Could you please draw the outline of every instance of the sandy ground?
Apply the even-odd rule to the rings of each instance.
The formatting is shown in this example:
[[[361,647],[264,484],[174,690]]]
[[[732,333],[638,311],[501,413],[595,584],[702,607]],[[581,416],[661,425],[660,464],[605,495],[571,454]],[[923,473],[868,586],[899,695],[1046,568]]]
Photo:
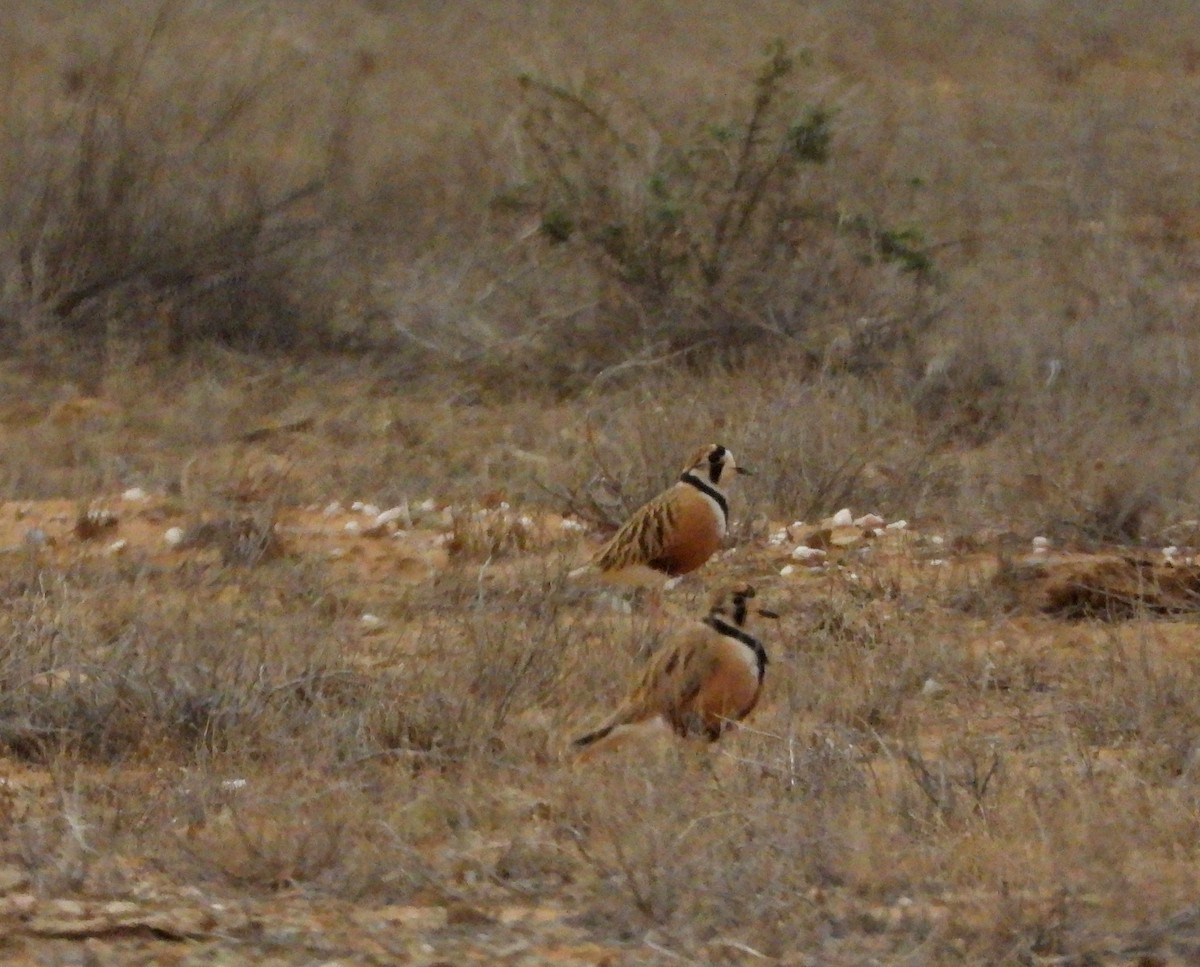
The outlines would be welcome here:
[[[697,962],[672,950],[670,941],[642,928],[621,944],[596,932],[565,895],[562,903],[513,904],[511,896],[478,892],[467,903],[438,896],[406,905],[359,905],[296,889],[259,895],[180,884],[151,869],[128,871],[143,887],[138,895],[111,899],[45,895],[19,865],[0,866],[0,961],[6,964],[157,965],[341,964],[623,964]],[[177,568],[187,561],[225,561],[277,554],[322,561],[363,603],[359,651],[351,658],[366,669],[404,644],[405,627],[364,610],[401,582],[424,583],[448,566],[458,540],[522,540],[558,561],[582,560],[601,537],[580,523],[553,514],[520,512],[499,501],[469,510],[430,503],[386,509],[340,505],[274,508],[273,523],[251,512],[197,521],[166,497],[132,491],[84,506],[65,500],[0,504],[0,551],[13,567],[32,556],[62,569],[93,559],[125,556],[146,567]],[[953,542],[892,521],[813,524],[770,523],[754,538],[710,565],[718,575],[766,573],[777,588],[862,581],[855,564],[870,556],[872,580],[889,583],[891,603],[907,594],[952,597],[955,588],[988,587],[1012,596],[1000,642],[995,622],[978,622],[978,645],[1001,680],[1031,654],[1043,662],[1066,661],[1092,631],[1073,619],[1123,608],[1136,608],[1144,621],[1190,607],[1200,579],[1185,550],[1063,554],[1048,546],[1013,545],[1000,538]],[[26,793],[47,785],[49,774],[13,759],[0,759],[0,798],[11,816]],[[717,938],[705,953],[709,963],[810,963],[802,954],[791,960],[769,958],[732,940]],[[875,912],[881,923],[920,915],[930,919],[972,915],[978,904],[964,903],[961,910],[885,908]],[[1154,634],[1164,653],[1193,648],[1190,627],[1161,624]],[[975,710],[980,720],[1005,729],[1004,682],[999,681],[997,705]],[[1023,696],[1020,713],[1026,725],[1040,713],[1035,689]],[[880,598],[881,612],[897,606]],[[931,695],[943,686],[929,681]]]

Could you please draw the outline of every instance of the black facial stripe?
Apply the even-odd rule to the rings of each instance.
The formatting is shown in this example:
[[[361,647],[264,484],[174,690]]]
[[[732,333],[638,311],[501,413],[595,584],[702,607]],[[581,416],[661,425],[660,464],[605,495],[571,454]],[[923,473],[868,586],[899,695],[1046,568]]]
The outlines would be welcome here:
[[[744,625],[747,617],[747,610],[746,597],[740,594],[734,596],[734,623],[740,627]]]
[[[708,457],[709,469],[709,478],[713,484],[719,484],[725,465],[725,459],[727,452],[726,448],[718,445],[710,453]]]
[[[758,679],[761,684],[769,658],[762,643],[756,638],[740,628],[736,627],[713,615],[709,615],[704,622],[723,635],[734,639],[744,644],[752,650],[757,660]]]
[[[681,481],[693,486],[713,499],[721,509],[725,523],[728,524],[728,506],[727,501],[723,494],[712,486],[695,475],[690,470],[681,475]]]

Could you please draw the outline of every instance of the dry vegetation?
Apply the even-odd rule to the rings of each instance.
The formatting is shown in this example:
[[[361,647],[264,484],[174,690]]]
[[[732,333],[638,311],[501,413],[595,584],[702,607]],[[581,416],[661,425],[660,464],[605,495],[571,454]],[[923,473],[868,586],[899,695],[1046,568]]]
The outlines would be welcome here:
[[[1185,964],[1200,958],[1200,716],[1194,567],[1165,568],[1161,546],[1198,547],[1200,296],[1200,15],[1191,3],[716,2],[258,3],[190,0],[89,4],[0,2],[0,910],[9,964],[392,963]],[[697,445],[718,438],[758,473],[734,499],[736,548],[667,596],[671,613],[694,614],[715,582],[750,577],[784,619],[771,635],[768,695],[750,724],[712,749],[655,742],[575,766],[564,742],[607,708],[646,652],[647,626],[563,585],[563,573]],[[913,525],[839,550],[824,570],[796,568],[771,533],[849,506]],[[385,528],[348,507],[353,499],[404,512]],[[1052,538],[1052,553],[1027,561],[1032,536]]]

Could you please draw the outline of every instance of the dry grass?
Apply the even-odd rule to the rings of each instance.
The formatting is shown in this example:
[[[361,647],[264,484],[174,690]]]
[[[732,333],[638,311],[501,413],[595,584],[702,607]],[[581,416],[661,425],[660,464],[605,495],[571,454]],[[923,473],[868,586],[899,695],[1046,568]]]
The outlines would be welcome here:
[[[426,958],[413,935],[451,953],[508,939],[579,960],[820,963],[1169,964],[1194,960],[1197,833],[1194,611],[1135,596],[1072,621],[1031,608],[1017,558],[1036,533],[1068,546],[1198,544],[1194,512],[1200,165],[1198,20],[1191,4],[795,3],[361,5],[146,1],[100,11],[52,1],[0,7],[0,427],[0,593],[0,893],[12,905],[120,899],[196,906],[195,889],[223,898],[224,911],[95,933],[25,913],[19,956],[46,963],[88,935],[93,963],[133,958],[131,937],[173,937],[299,964],[326,929],[321,956],[357,963]],[[672,610],[695,613],[714,580],[751,577],[785,618],[772,635],[769,692],[754,720],[715,751],[654,742],[581,768],[563,755],[566,740],[605,711],[646,652],[645,626],[563,586],[562,575],[588,551],[561,513],[604,530],[669,481],[689,450],[716,439],[757,472],[734,493],[736,551],[671,593]],[[848,506],[916,523],[911,540],[784,579],[768,533]],[[403,534],[351,535],[331,500],[404,507]],[[133,485],[155,494],[146,512],[96,516]],[[502,920],[512,906],[546,914],[535,929]],[[160,534],[175,524],[192,537],[171,553]]]

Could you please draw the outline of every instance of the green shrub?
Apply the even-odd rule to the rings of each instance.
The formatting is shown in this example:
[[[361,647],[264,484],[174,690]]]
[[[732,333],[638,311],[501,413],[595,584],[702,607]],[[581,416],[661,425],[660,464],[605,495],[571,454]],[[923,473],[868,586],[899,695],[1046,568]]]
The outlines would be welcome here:
[[[702,350],[720,358],[766,336],[801,338],[831,306],[854,305],[861,283],[854,272],[834,272],[838,259],[880,266],[897,265],[909,278],[905,288],[916,291],[932,276],[933,263],[918,229],[888,227],[870,213],[846,214],[819,173],[833,149],[835,112],[828,104],[804,104],[795,82],[804,59],[775,42],[755,76],[745,115],[733,120],[689,119],[676,128],[655,121],[648,109],[590,89],[574,90],[526,75],[522,77],[523,127],[533,158],[523,196],[536,213],[547,246],[575,246],[597,277],[609,355],[619,346],[630,356],[651,346],[666,352]]]

